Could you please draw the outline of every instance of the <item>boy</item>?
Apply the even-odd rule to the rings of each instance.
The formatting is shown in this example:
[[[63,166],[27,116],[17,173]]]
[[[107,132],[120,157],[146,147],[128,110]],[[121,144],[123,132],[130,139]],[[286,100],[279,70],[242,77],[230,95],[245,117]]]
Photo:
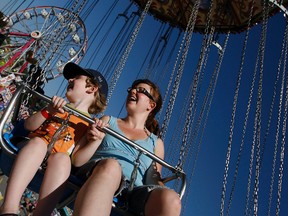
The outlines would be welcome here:
[[[7,185],[5,198],[0,211],[2,215],[17,215],[19,203],[22,195],[25,189],[33,178],[48,152],[48,156],[46,161],[47,165],[39,194],[39,199],[33,216],[42,215],[50,215],[58,201],[65,186],[66,181],[70,175],[71,167],[70,155],[76,143],[82,139],[86,139],[85,133],[88,128],[88,123],[75,116],[64,111],[63,108],[67,103],[62,97],[54,96],[51,103],[45,108],[26,119],[24,125],[26,130],[33,131],[28,135],[31,139],[24,146],[18,154],[15,161],[9,177],[9,181]],[[95,114],[103,111],[106,107],[106,98],[108,90],[108,86],[104,77],[97,71],[90,69],[85,69],[71,62],[65,65],[63,72],[64,77],[68,80],[68,85],[66,95],[69,102],[68,106],[84,114]]]

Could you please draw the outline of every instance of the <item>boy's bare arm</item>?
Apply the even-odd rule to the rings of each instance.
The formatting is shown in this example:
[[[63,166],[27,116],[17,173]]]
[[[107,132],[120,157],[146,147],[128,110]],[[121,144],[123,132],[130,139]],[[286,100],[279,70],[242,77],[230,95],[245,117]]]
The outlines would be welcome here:
[[[57,96],[53,96],[55,97],[52,97],[52,103],[42,110],[37,112],[26,119],[25,120],[24,126],[26,130],[31,131],[33,131],[39,128],[49,116],[49,115],[53,115],[55,112],[59,112],[63,113],[64,112],[63,107],[68,103],[62,98]]]
[[[77,167],[84,165],[92,157],[94,153],[98,148],[102,141],[105,135],[105,133],[97,128],[99,127],[101,128],[108,125],[106,121],[105,116],[100,119],[95,119],[95,123],[91,125],[88,131],[87,130],[87,135],[81,138],[80,142],[78,143],[77,144],[72,154],[72,164]]]

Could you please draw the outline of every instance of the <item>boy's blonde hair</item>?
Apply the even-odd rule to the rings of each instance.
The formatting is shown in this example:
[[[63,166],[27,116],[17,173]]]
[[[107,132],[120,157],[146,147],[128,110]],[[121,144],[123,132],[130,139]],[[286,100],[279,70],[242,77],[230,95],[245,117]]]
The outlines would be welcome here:
[[[93,103],[89,106],[88,111],[91,114],[97,114],[102,112],[106,109],[107,105],[107,101],[105,96],[100,90],[99,85],[93,78],[89,77],[87,77],[86,82],[86,87],[94,86],[98,87],[98,92],[97,90],[94,94],[94,99]]]

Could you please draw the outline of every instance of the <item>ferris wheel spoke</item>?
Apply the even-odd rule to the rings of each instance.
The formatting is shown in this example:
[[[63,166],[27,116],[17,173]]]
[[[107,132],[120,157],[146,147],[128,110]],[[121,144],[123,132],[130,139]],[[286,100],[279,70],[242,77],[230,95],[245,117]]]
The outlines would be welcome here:
[[[24,46],[17,48],[17,49],[13,56],[8,60],[7,61],[4,65],[0,67],[0,72],[1,72],[6,68],[9,66],[11,67],[9,68],[14,68],[15,66],[15,65],[19,64],[22,58],[25,54],[24,54],[26,49],[29,49],[35,40],[35,39],[32,38],[32,39],[27,42]]]
[[[4,42],[0,46],[0,72],[5,70],[5,73],[9,73],[13,72],[18,73],[26,72],[29,64],[38,64],[46,74],[46,81],[62,75],[62,70],[65,64],[70,61],[79,62],[85,54],[87,43],[86,29],[82,20],[73,12],[63,8],[52,6],[41,6],[39,7],[35,7],[16,12],[7,18],[8,22],[6,29]]]
[[[12,36],[20,36],[18,37],[24,36],[28,37],[31,35],[27,33],[17,32],[10,32],[9,35]]]

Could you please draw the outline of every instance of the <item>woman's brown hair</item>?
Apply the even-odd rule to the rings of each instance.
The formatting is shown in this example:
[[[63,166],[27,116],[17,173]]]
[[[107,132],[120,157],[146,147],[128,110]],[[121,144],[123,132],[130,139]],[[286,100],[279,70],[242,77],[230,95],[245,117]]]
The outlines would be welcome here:
[[[145,126],[148,130],[156,135],[159,135],[160,131],[159,123],[158,122],[155,118],[156,114],[158,113],[162,106],[163,100],[162,102],[162,97],[159,89],[158,86],[151,81],[147,79],[137,79],[139,80],[135,80],[132,85],[132,88],[137,86],[138,84],[143,83],[148,85],[151,87],[150,92],[150,93],[153,97],[155,104],[156,102],[156,107],[152,110],[148,117],[146,121]]]

